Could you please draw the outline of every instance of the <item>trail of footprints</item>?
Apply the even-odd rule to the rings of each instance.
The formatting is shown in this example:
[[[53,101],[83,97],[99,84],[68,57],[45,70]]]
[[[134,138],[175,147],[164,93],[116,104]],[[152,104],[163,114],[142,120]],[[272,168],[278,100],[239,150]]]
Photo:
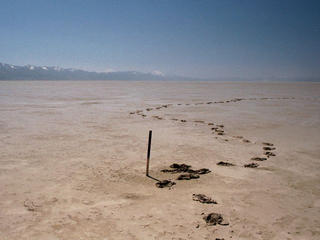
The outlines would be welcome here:
[[[157,110],[166,109],[173,106],[179,106],[183,105],[190,106],[188,105],[217,104],[245,101],[252,100],[258,100],[291,99],[296,99],[293,97],[281,97],[277,98],[235,98],[230,100],[220,101],[214,101],[194,103],[192,104],[188,103],[182,104],[183,103],[173,104],[166,104],[156,107],[151,108],[151,107],[145,109],[146,112],[149,112]],[[227,142],[232,139],[237,139],[244,143],[251,143],[251,141],[247,139],[242,136],[227,136],[225,129],[223,124],[216,124],[212,122],[206,122],[202,120],[195,120],[191,122],[198,124],[207,125],[210,129],[211,133],[214,134],[217,139],[219,138]],[[263,142],[262,145],[263,155],[265,156],[261,157],[255,156],[250,159],[252,162],[244,165],[243,167],[248,168],[256,168],[259,166],[258,161],[261,162],[266,160],[271,157],[276,156],[274,152],[275,148],[273,143]],[[166,119],[163,117],[156,115],[152,115],[152,119],[163,120],[169,120],[182,123],[186,123],[189,122],[185,119],[180,119],[176,118]],[[130,111],[130,116],[135,114],[145,118],[147,117],[147,113],[144,112],[144,110],[137,110],[131,113]],[[235,164],[231,163],[224,162],[220,162],[216,165],[223,166],[235,166]]]
[[[209,169],[204,168],[196,170],[192,169],[190,165],[173,163],[175,164],[170,165],[170,169],[164,169],[160,172],[175,174],[179,174],[179,176],[175,179],[179,181],[184,180],[188,180],[200,178],[200,175],[207,174],[211,172]],[[223,124],[216,124],[212,122],[206,122],[202,120],[194,120],[193,123],[205,125],[209,127],[212,134],[214,134],[216,138],[220,138],[225,141],[229,141],[229,139],[237,139],[245,144],[252,142],[242,136],[235,136],[227,137],[227,135]],[[257,162],[267,161],[270,157],[277,156],[274,152],[275,148],[274,144],[267,142],[262,142],[262,148],[263,156],[255,156],[250,159],[251,162],[243,165],[246,168],[256,168],[260,166]],[[218,104],[243,101],[248,100],[257,100],[280,99],[295,99],[293,98],[283,97],[285,98],[237,98],[224,101],[206,102],[192,103],[194,104],[187,103],[185,104],[179,103],[175,106],[182,106],[199,105],[208,104],[206,105],[214,104]],[[203,219],[208,226],[217,225],[226,226],[230,224],[225,220],[221,214],[217,213],[211,213],[207,214],[201,213],[204,215]],[[148,112],[164,109],[174,106],[173,104],[166,104],[156,107],[150,108],[146,108],[145,111],[141,110],[130,112],[130,115],[138,115],[146,119]],[[218,204],[215,200],[203,194],[193,194],[192,199],[204,204]],[[170,190],[176,183],[170,180],[157,181],[156,186],[159,188],[163,188],[168,187]],[[154,114],[151,118],[159,120],[169,120],[182,123],[186,123],[188,120],[175,118],[167,119]],[[236,164],[228,162],[221,161],[217,163],[218,166],[231,167],[236,166]],[[198,229],[199,225],[196,226]]]
[[[206,105],[215,104],[231,103],[243,101],[263,100],[281,100],[296,99],[293,97],[287,97],[269,98],[266,97],[262,98],[236,98],[228,100],[222,101],[212,101],[206,102],[190,103],[186,103],[170,104],[166,104],[156,107],[144,109],[148,112],[155,110],[159,110],[161,109],[170,107],[175,106],[194,106],[208,104]],[[138,111],[130,112],[130,114],[137,114],[143,117],[147,117],[146,114],[143,113],[143,110],[136,110]]]

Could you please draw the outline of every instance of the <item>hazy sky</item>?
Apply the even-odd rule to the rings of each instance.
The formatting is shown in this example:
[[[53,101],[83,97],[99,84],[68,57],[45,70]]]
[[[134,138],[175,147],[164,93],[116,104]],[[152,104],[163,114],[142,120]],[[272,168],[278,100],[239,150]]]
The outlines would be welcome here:
[[[149,72],[157,70],[165,73],[208,78],[260,78],[264,79],[275,78],[313,78],[320,77],[320,1],[296,0],[218,0],[196,0],[192,1],[182,0],[68,0],[0,0],[0,62],[22,65],[26,64],[71,67],[97,71],[135,70]]]

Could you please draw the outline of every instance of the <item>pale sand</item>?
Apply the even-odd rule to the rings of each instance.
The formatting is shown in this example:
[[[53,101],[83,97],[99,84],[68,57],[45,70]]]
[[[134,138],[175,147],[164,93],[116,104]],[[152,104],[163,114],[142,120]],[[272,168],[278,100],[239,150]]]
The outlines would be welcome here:
[[[0,240],[27,239],[51,240],[96,239],[218,239],[320,239],[320,83],[259,83],[129,82],[95,81],[91,82],[61,81],[6,82],[2,81],[0,87]],[[174,162],[191,164],[194,168],[209,168],[212,172],[189,181],[176,181],[177,174],[159,172]],[[150,175],[158,179],[172,179],[177,183],[172,189],[155,187],[155,181],[144,176],[148,129],[153,129]],[[276,148],[274,157],[262,162],[257,162],[260,166],[254,169],[242,167],[253,157],[263,157],[262,142],[272,142]],[[220,213],[229,222],[228,226],[206,226],[202,216],[213,212]],[[201,193],[213,198],[219,204],[204,204],[192,200],[193,193]],[[208,122],[224,125],[225,135],[213,134]],[[236,98],[248,99],[236,102],[201,104],[209,102],[230,100]],[[217,166],[218,161],[227,161],[237,165],[231,167]],[[163,104],[174,104],[165,108],[148,111],[145,108],[155,108]],[[146,116],[128,113],[141,109]],[[247,143],[233,136],[242,136],[251,142]],[[160,116],[161,120],[151,116]]]

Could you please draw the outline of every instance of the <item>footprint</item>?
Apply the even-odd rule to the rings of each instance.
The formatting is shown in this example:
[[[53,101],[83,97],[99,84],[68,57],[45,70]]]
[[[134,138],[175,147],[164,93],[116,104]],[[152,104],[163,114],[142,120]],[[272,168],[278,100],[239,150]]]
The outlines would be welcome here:
[[[176,163],[174,163],[169,166],[172,169],[165,169],[161,170],[161,172],[165,172],[176,173],[187,172],[190,168],[191,170],[191,165],[183,164],[185,163],[180,164]]]
[[[205,123],[205,121],[200,120],[196,120],[193,122],[198,123]]]
[[[217,163],[217,165],[222,166],[235,166],[235,164],[227,162],[221,161]]]
[[[211,213],[206,216],[204,217],[203,218],[207,224],[208,226],[212,226],[217,225],[217,224],[226,226],[230,224],[225,220],[224,219],[222,215],[217,213]]]
[[[159,181],[155,184],[156,186],[156,187],[160,188],[169,187],[169,188],[176,184],[175,182],[168,180],[161,180],[163,181]]]
[[[272,152],[268,151],[267,151],[263,154],[267,156],[267,157],[276,156],[276,154]]]
[[[262,142],[263,145],[270,146],[274,146],[274,144],[266,142]]]
[[[206,196],[207,195],[201,194],[193,194],[192,200],[193,199],[195,201],[199,201],[201,203],[213,204],[217,204],[217,202],[211,198]]]
[[[186,173],[188,174],[182,174],[178,176],[177,180],[187,180],[196,179],[200,177],[199,175],[191,173]]]
[[[267,160],[267,158],[259,157],[255,157],[251,158],[251,160],[256,161],[263,161]]]
[[[202,168],[197,170],[193,170],[191,167],[191,165],[183,164],[179,164],[175,163],[171,165],[170,166],[171,169],[165,169],[161,170],[161,172],[174,173],[179,173],[186,172],[192,174],[200,174],[200,175],[209,173],[211,172],[210,170],[206,168]]]
[[[151,116],[154,118],[159,120],[163,120],[163,118],[158,116]]]
[[[241,136],[232,136],[235,138],[239,139],[243,139],[245,137]]]
[[[244,167],[247,168],[256,168],[260,165],[256,163],[248,163],[250,164],[245,164]]]
[[[277,149],[274,147],[263,147],[263,150],[267,151],[271,151]]]

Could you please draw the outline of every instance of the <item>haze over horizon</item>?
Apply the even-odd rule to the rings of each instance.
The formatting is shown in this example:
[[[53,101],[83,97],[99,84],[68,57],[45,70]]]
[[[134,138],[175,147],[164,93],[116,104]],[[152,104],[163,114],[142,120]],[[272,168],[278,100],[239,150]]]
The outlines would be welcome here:
[[[320,3],[316,1],[237,1],[233,0],[227,1],[167,1],[144,0],[134,1],[82,1],[70,0],[65,1],[33,0],[28,1],[14,0],[12,1],[1,1],[0,16],[0,62],[18,65],[56,66],[102,72],[117,71],[136,71],[161,73],[199,78],[276,79],[320,79],[320,48]]]

